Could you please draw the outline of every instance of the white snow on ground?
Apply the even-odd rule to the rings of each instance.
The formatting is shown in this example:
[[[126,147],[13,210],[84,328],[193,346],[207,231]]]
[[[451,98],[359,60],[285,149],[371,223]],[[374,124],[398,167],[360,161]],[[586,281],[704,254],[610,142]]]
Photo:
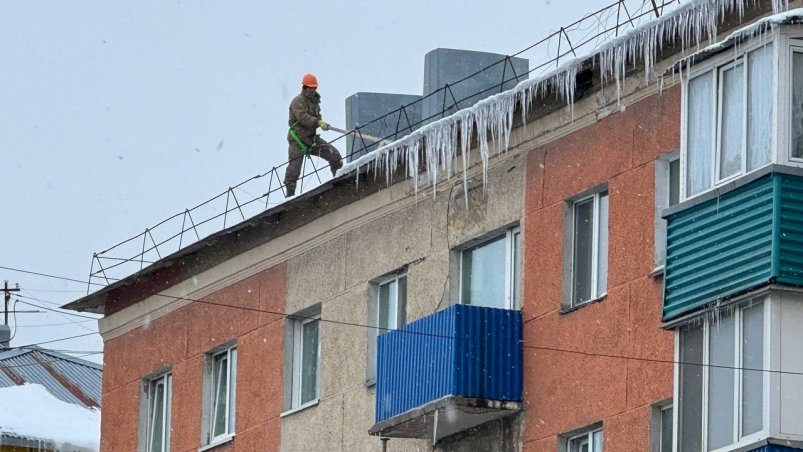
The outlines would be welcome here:
[[[717,36],[718,25],[727,14],[735,12],[741,17],[746,7],[754,4],[754,0],[697,0],[686,4],[627,33],[605,43],[583,56],[565,62],[553,71],[519,83],[515,88],[485,99],[450,116],[426,125],[402,138],[379,148],[345,165],[338,172],[338,176],[365,166],[376,173],[384,172],[387,183],[400,164],[405,165],[407,176],[415,180],[415,187],[419,186],[419,164],[424,163],[426,183],[435,186],[441,171],[449,178],[454,174],[453,161],[460,154],[465,155],[462,166],[463,178],[466,185],[469,140],[457,137],[470,137],[473,131],[477,133],[483,169],[483,181],[487,181],[487,168],[491,150],[497,153],[507,151],[515,108],[520,105],[524,120],[535,98],[551,92],[571,106],[574,101],[574,91],[576,75],[582,63],[593,55],[597,55],[598,70],[604,83],[616,83],[618,97],[627,66],[639,60],[644,62],[647,81],[654,80],[654,64],[664,46],[678,43],[683,51],[699,47],[707,35],[710,40]],[[773,12],[778,13],[789,6],[787,0],[773,0]],[[422,149],[425,162],[419,162],[419,153]]]
[[[100,429],[100,412],[62,401],[51,394],[44,386],[37,384],[25,384],[25,385],[0,388],[0,432],[30,439],[50,440],[56,444],[67,444],[93,451],[99,451]]]

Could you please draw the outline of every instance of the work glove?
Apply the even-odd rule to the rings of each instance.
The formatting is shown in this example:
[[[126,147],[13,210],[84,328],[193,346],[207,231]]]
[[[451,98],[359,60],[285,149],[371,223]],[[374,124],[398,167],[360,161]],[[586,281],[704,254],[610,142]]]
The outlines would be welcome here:
[[[330,126],[328,123],[321,119],[320,121],[319,119],[318,125],[321,129],[325,131],[329,130]]]

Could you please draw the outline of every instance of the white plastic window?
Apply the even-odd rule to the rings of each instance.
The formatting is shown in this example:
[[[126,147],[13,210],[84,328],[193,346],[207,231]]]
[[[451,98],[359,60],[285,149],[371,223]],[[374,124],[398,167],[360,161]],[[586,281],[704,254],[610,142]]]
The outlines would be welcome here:
[[[572,205],[572,279],[571,305],[574,306],[600,297],[607,292],[608,234],[608,219],[609,211],[608,192],[604,191],[575,201]]]
[[[520,250],[521,246],[521,238],[520,229],[514,228],[503,234],[477,245],[461,251],[460,256],[460,300],[462,304],[508,309],[519,309],[521,305],[520,294],[521,262]]]
[[[373,297],[369,301],[369,314],[372,318],[375,329],[372,329],[369,338],[367,371],[366,380],[369,384],[374,382],[376,377],[377,343],[378,336],[401,327],[405,324],[406,298],[406,275],[397,275],[374,284],[376,289],[371,292]]]
[[[573,437],[568,440],[568,452],[603,452],[603,442],[602,429],[599,429]]]
[[[684,327],[680,331],[679,354],[679,394],[676,402],[679,406],[679,424],[678,450],[725,450],[745,437],[763,431],[764,398],[763,394],[764,324],[764,304],[753,304],[722,313],[715,318],[707,318],[697,325]]]
[[[234,429],[236,390],[236,348],[231,348],[212,356],[211,411],[209,433],[210,431],[210,444],[219,439],[233,434]]]
[[[169,452],[171,423],[170,425],[172,389],[172,373],[167,373],[151,380],[148,383],[146,392],[147,402],[147,424],[146,439],[147,443],[146,452]]]
[[[772,44],[768,44],[695,76],[688,81],[686,86],[684,155],[685,159],[685,199],[709,190],[734,178],[771,163],[773,100]]]
[[[319,385],[318,377],[319,347],[319,319],[312,319],[296,320],[294,324],[293,339],[293,352],[292,409],[317,401]]]

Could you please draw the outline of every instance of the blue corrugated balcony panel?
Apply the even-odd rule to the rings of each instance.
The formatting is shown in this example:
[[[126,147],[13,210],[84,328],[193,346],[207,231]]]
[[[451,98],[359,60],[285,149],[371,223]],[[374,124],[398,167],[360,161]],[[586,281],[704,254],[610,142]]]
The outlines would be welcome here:
[[[393,437],[432,438],[438,439],[518,411],[522,397],[522,319],[519,311],[464,305],[455,305],[378,337],[376,390],[376,424],[368,433]]]
[[[668,321],[705,309],[709,305],[775,283],[803,287],[803,176],[786,173],[791,171],[775,166],[710,194],[701,200],[693,200],[667,210],[667,242],[664,287],[663,320]]]

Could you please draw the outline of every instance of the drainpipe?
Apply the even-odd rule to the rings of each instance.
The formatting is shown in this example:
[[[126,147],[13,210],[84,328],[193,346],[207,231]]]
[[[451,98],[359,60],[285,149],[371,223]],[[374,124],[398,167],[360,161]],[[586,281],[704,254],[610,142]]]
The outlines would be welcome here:
[[[380,439],[382,442],[382,452],[387,452],[387,443],[389,439],[390,438],[385,437],[384,438],[380,438]]]

